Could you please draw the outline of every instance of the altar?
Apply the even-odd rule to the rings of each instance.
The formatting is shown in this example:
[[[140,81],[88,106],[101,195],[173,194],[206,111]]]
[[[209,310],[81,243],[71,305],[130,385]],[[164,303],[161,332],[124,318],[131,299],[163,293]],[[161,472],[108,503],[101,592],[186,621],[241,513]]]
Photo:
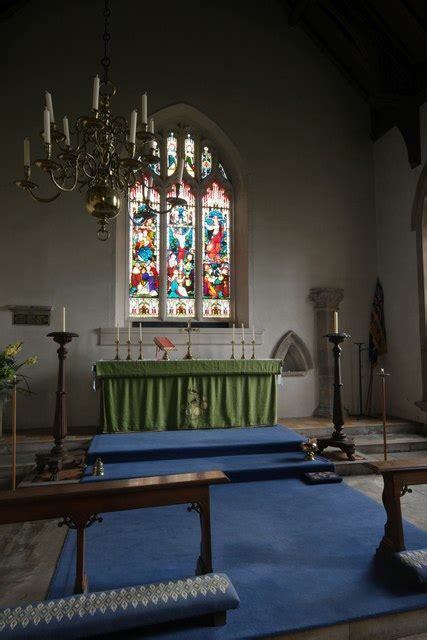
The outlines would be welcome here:
[[[281,361],[275,359],[261,360],[191,360],[169,361],[142,360],[134,361],[100,361],[96,363],[96,376],[101,393],[101,428],[103,432],[152,431],[259,426],[270,426],[277,423],[277,377],[281,371]]]

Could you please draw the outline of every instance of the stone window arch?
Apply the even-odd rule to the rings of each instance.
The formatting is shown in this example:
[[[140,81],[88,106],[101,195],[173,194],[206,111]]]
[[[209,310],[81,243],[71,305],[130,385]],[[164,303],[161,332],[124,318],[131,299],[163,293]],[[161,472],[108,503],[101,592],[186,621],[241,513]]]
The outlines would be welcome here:
[[[279,341],[273,352],[273,357],[282,360],[282,376],[305,376],[309,370],[313,368],[313,361],[308,349],[304,342],[293,330],[289,330]]]

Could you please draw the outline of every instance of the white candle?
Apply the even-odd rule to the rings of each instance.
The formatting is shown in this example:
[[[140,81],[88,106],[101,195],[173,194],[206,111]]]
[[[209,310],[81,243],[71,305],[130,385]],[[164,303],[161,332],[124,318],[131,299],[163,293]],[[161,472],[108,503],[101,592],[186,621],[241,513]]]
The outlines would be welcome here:
[[[336,311],[334,312],[333,327],[333,333],[338,333],[338,312]]]
[[[30,165],[30,140],[27,136],[24,140],[24,166],[29,167]]]
[[[152,118],[150,118],[149,123],[149,132],[153,134],[154,134],[154,119]]]
[[[142,110],[141,109],[142,117],[142,123],[145,124],[147,123],[147,93],[144,93],[142,96],[142,100],[141,104]]]
[[[46,91],[45,95],[46,101],[46,106],[49,111],[50,115],[50,119],[53,124],[55,122],[53,108],[52,98],[50,93]]]
[[[179,161],[178,168],[177,182],[180,184],[181,184],[183,179],[184,163],[184,159],[182,157]]]
[[[62,330],[64,333],[66,329],[65,316],[65,307],[63,307],[62,310]]]
[[[136,136],[137,116],[137,111],[133,110],[131,114],[130,131],[130,137],[129,139],[130,143],[131,143],[135,144],[136,140]]]
[[[50,113],[47,107],[46,107],[44,111],[44,141],[46,144],[50,144],[51,142],[50,119]]]
[[[70,138],[69,125],[67,116],[63,116],[63,132],[65,136],[65,144],[67,147],[71,147]]]
[[[139,323],[139,337],[141,344],[142,342],[142,323]]]
[[[97,111],[99,106],[99,96],[100,80],[98,75],[97,74],[94,78],[93,85],[92,107],[93,110]]]
[[[252,338],[255,343],[255,335],[254,324],[252,327]]]
[[[117,324],[116,327],[116,339],[118,343],[120,340],[119,328],[119,324]]]
[[[235,340],[235,325],[233,322],[232,329],[232,339],[234,343]]]
[[[129,321],[128,326],[128,340],[130,343],[131,333],[131,324]]]
[[[244,331],[244,325],[242,322],[242,340],[243,342],[245,338]]]

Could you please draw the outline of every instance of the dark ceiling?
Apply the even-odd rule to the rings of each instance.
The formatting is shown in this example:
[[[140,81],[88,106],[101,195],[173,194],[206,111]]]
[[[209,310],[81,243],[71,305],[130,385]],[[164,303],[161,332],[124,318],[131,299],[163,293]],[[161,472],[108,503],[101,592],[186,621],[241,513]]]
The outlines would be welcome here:
[[[285,12],[290,25],[303,30],[369,103],[371,111],[371,137],[375,141],[395,125],[400,130],[406,143],[410,165],[415,168],[421,161],[419,107],[427,98],[427,0],[277,0]],[[0,21],[6,20],[25,5],[30,0],[0,0]]]
[[[419,127],[419,107],[427,99],[427,0],[278,0],[286,12],[290,25],[301,28],[330,59],[369,103],[371,110],[371,132],[373,140],[378,139],[392,127],[397,126],[404,137],[411,167],[417,166],[421,160]]]

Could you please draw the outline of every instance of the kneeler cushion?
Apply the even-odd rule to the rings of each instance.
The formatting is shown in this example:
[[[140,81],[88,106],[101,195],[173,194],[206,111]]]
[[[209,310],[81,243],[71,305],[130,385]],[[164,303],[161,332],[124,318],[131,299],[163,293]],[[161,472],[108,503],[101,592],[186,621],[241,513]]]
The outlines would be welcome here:
[[[427,590],[427,550],[407,550],[392,554],[394,565],[400,573],[403,578],[411,585],[415,585],[422,590]]]
[[[0,633],[2,640],[13,638],[30,639],[35,638],[52,639],[79,638],[152,625],[164,622],[222,612],[239,607],[239,599],[235,590],[226,574],[207,574],[183,579],[71,596],[13,608],[7,608],[0,611]]]
[[[342,482],[342,477],[335,473],[330,471],[319,471],[317,472],[308,472],[303,474],[303,477],[306,482],[310,484],[337,483]]]

